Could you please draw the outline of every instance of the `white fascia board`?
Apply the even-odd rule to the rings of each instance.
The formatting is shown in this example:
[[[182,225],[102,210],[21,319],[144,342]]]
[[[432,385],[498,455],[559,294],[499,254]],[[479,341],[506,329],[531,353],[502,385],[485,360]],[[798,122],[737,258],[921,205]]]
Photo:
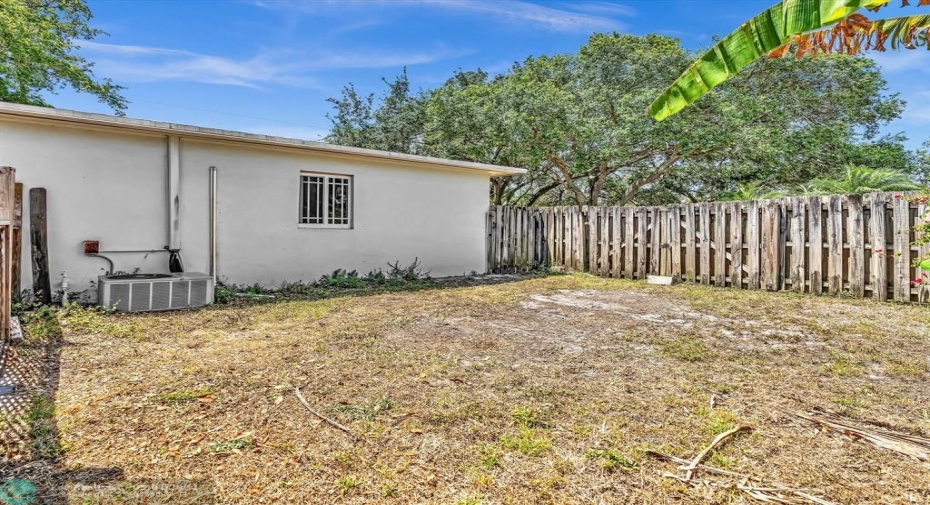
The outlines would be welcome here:
[[[470,170],[485,172],[492,176],[513,175],[523,174],[527,170],[518,168],[424,156],[336,145],[320,142],[202,127],[93,113],[0,102],[0,117],[9,116],[83,125],[109,127],[170,135],[194,139],[207,139],[224,142],[243,143],[275,147],[293,148],[337,155],[373,158],[405,163]]]

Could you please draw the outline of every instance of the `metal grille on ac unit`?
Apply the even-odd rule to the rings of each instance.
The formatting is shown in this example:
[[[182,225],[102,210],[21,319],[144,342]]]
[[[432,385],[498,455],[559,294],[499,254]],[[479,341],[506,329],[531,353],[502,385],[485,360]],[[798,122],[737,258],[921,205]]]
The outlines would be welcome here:
[[[212,277],[206,274],[194,273],[181,273],[159,278],[134,278],[130,275],[119,278],[104,276],[98,277],[98,303],[103,306],[115,308],[119,312],[140,312],[172,310],[204,306],[212,303],[214,291]]]

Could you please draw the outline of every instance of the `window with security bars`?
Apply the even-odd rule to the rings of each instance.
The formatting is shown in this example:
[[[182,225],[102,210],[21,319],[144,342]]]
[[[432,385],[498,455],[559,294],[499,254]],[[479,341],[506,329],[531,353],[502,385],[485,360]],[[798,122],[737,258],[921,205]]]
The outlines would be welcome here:
[[[351,228],[351,190],[352,178],[348,176],[303,173],[300,178],[300,202],[299,225],[307,227]]]

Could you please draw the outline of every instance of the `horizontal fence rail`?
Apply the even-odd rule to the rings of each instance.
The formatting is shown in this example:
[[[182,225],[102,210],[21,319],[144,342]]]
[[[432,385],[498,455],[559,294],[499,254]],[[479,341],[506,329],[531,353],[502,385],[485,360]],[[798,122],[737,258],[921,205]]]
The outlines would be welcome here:
[[[930,279],[912,283],[922,275],[912,262],[930,254],[930,247],[914,245],[913,225],[926,220],[927,203],[912,203],[907,195],[888,193],[875,194],[796,197],[744,202],[720,202],[654,207],[549,207],[531,208],[492,206],[487,215],[487,262],[490,273],[514,273],[549,267],[616,278],[643,279],[648,275],[670,276],[682,281],[757,290],[790,290],[799,292],[836,294],[845,293],[855,297],[907,302],[928,300]]]

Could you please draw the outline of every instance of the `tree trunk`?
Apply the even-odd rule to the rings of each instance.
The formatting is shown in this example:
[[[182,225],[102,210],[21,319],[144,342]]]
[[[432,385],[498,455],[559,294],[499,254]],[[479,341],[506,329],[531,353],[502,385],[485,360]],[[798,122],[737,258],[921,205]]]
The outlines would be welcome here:
[[[492,195],[493,205],[502,205],[503,190],[502,192],[503,178],[501,177],[491,177],[492,189]]]

